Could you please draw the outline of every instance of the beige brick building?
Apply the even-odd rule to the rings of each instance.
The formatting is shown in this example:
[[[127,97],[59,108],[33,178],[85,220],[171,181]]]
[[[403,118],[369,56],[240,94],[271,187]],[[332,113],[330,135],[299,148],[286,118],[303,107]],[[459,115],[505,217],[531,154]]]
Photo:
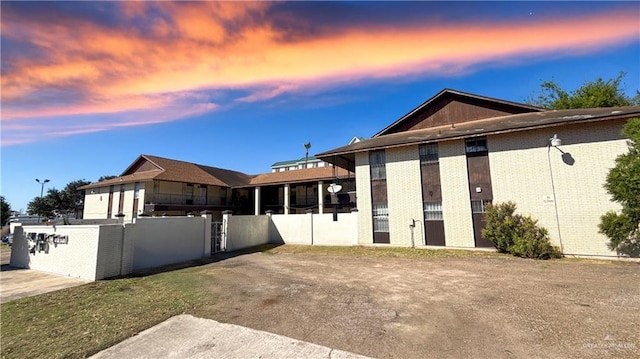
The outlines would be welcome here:
[[[516,203],[520,213],[532,216],[549,231],[552,241],[570,255],[615,256],[606,246],[608,239],[597,231],[600,218],[606,211],[619,209],[603,188],[606,176],[616,157],[628,150],[626,140],[621,134],[622,127],[629,118],[640,117],[640,106],[550,111],[526,105],[445,89],[371,138],[316,155],[320,159],[356,173],[358,220],[358,243],[399,246],[490,247],[491,243],[480,236],[484,223],[484,212],[486,204],[512,201]],[[560,141],[550,141],[555,135]]]

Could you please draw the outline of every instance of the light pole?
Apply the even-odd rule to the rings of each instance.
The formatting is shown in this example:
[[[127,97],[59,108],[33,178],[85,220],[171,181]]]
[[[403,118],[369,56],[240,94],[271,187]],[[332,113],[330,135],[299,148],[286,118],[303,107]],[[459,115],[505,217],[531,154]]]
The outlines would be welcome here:
[[[36,179],[36,183],[37,182],[41,184],[41,188],[40,199],[42,201],[44,185],[50,181],[49,179],[45,179],[42,181],[41,181],[38,179]],[[39,224],[40,220],[40,212],[38,212],[38,219],[37,221]]]

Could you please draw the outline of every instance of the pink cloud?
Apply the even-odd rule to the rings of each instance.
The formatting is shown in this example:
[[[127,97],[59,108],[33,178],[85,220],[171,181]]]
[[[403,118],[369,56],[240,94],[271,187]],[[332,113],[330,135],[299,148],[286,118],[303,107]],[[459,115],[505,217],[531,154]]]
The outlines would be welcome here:
[[[14,57],[6,60],[11,66],[2,75],[2,122],[97,114],[113,114],[112,123],[103,121],[84,127],[72,126],[53,133],[54,137],[121,127],[170,121],[214,110],[218,107],[197,96],[199,91],[224,91],[228,89],[242,89],[250,92],[234,102],[266,101],[287,92],[304,91],[311,86],[329,87],[370,78],[389,78],[418,74],[455,74],[466,71],[480,63],[525,58],[531,56],[586,53],[637,40],[639,35],[637,14],[632,12],[613,12],[567,18],[522,22],[463,23],[454,25],[407,25],[398,27],[376,26],[367,28],[345,27],[330,33],[284,40],[288,36],[262,16],[271,3],[258,2],[216,2],[168,3],[122,2],[122,15],[132,23],[144,17],[150,24],[147,32],[133,26],[109,28],[82,18],[69,18],[55,25],[2,13],[2,37],[30,43],[43,53],[43,57]],[[16,143],[12,136],[17,127],[6,127],[9,131],[2,139],[2,145]],[[38,97],[41,92],[48,92],[61,96],[51,103]],[[152,4],[162,13],[162,17],[146,18]],[[121,121],[117,118],[143,114],[136,121]],[[77,97],[64,92],[72,91]]]

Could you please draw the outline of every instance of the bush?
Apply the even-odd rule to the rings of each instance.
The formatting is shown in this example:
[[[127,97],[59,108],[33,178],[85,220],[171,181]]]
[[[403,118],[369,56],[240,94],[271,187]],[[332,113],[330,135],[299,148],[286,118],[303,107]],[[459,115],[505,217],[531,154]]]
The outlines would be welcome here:
[[[487,206],[486,225],[482,232],[482,237],[493,242],[499,252],[506,253],[521,257],[539,259],[561,258],[562,254],[559,248],[551,244],[549,239],[548,232],[545,228],[538,226],[537,221],[528,216],[523,216],[515,213],[516,205],[512,202],[501,203]]]

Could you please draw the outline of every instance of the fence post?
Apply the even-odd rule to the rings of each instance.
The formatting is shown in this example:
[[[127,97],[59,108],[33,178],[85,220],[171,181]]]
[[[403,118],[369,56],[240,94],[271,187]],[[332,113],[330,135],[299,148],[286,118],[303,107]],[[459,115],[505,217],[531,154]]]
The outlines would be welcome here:
[[[354,231],[352,235],[352,238],[354,238],[354,243],[351,244],[354,245],[358,245],[359,241],[358,234],[359,236],[359,216],[358,209],[356,208],[351,208],[351,214],[353,217],[352,221],[356,224],[353,226],[354,230]]]
[[[307,209],[306,212],[309,220],[310,226],[310,240],[312,246],[314,243],[314,237],[313,218],[313,210],[311,209]]]
[[[204,224],[204,228],[203,233],[204,237],[203,241],[204,245],[203,252],[203,257],[211,256],[211,239],[212,235],[211,230],[212,215],[207,211],[205,211],[200,215],[205,219]]]
[[[233,211],[229,210],[226,210],[222,212],[223,218],[221,232],[221,240],[220,251],[225,252],[226,252],[228,248],[229,238],[229,222],[232,216]]]

